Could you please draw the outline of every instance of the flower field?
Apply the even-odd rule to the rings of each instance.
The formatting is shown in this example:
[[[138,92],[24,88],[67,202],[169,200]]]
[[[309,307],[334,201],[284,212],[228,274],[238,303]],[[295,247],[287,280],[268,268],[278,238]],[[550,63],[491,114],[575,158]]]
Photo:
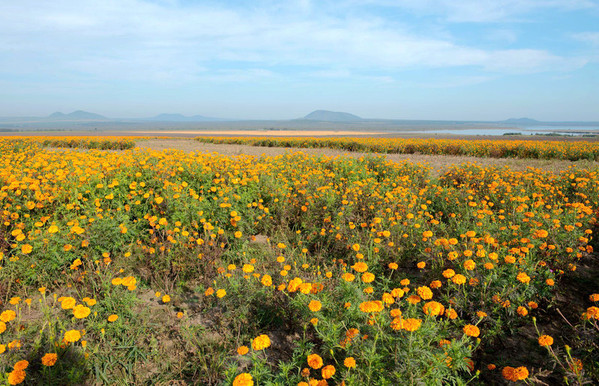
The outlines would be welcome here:
[[[352,151],[383,153],[422,154],[443,155],[463,155],[490,158],[523,158],[542,159],[583,160],[599,161],[599,142],[579,141],[573,142],[510,140],[474,140],[440,139],[398,138],[353,138],[349,137],[335,138],[283,137],[212,137],[202,136],[195,139],[201,142],[210,143],[245,144],[254,146],[275,147],[327,148]]]
[[[237,156],[133,149],[132,139],[69,138],[64,146],[49,139],[10,138],[0,140],[0,380],[8,384],[70,385],[75,384],[345,385],[452,384],[579,384],[599,382],[599,283],[595,237],[599,212],[599,169],[569,168],[558,173],[529,168],[525,172],[468,164],[450,168],[439,177],[432,177],[426,165],[392,162],[377,156],[359,158],[312,156],[300,152],[271,157]],[[513,147],[541,158],[597,159],[599,146],[586,142],[555,143],[529,142]],[[471,141],[457,146],[472,155],[490,156],[507,141]],[[392,140],[354,140],[379,152],[394,151]],[[44,146],[83,147],[86,151],[56,151]],[[328,146],[346,146],[350,140],[328,138]]]

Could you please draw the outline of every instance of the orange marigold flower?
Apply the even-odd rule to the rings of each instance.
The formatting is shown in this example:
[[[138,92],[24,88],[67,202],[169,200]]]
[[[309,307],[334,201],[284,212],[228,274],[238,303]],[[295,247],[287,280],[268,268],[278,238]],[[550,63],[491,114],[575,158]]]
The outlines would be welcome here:
[[[247,354],[249,352],[249,348],[247,346],[243,345],[237,349],[237,353],[242,356]]]
[[[478,327],[470,324],[464,326],[463,331],[467,336],[476,337],[477,337],[480,335],[480,331]]]
[[[453,276],[451,280],[456,284],[461,285],[465,283],[466,281],[466,277],[460,274],[455,274],[457,275]]]
[[[308,306],[309,308],[312,312],[316,312],[320,310],[322,307],[322,305],[320,301],[316,300],[311,300]]]
[[[328,379],[332,378],[336,371],[335,367],[331,365],[326,365],[328,366],[323,367],[321,371],[323,379]]]
[[[41,359],[42,364],[49,367],[54,366],[58,358],[56,353],[46,353]]]
[[[524,272],[519,272],[517,276],[517,280],[523,283],[527,284],[530,282],[531,278]]]
[[[263,334],[253,339],[252,344],[252,348],[256,351],[262,350],[266,348],[270,347],[271,343],[270,339],[267,335]]]
[[[417,265],[417,267],[420,269],[424,269],[426,267],[426,263],[421,261],[422,262],[418,262]]]
[[[455,275],[455,271],[452,269],[447,269],[443,271],[442,274],[444,277],[449,279]]]
[[[367,302],[362,302],[359,307],[362,312],[369,313],[374,312],[378,312],[382,311],[384,307],[382,302],[380,301],[365,301]]]
[[[261,278],[261,282],[264,286],[268,287],[272,285],[272,278],[270,275],[266,274]]]
[[[114,314],[110,315],[107,319],[109,322],[113,322],[117,320],[118,319],[118,315]]]
[[[552,345],[554,341],[552,337],[548,335],[541,335],[538,340],[540,346],[546,347]]]
[[[445,308],[441,303],[435,301],[431,301],[427,303],[423,306],[423,310],[425,314],[433,316],[443,315]]]
[[[418,295],[424,300],[428,300],[432,298],[433,296],[432,292],[430,288],[426,286],[420,286],[422,287],[418,287],[416,291],[417,291]]]
[[[354,358],[352,357],[348,357],[344,359],[344,366],[346,366],[348,368],[355,368],[356,366],[356,362]]]
[[[309,366],[314,369],[320,369],[323,365],[323,361],[321,357],[317,354],[312,354],[308,355],[307,360]]]
[[[474,270],[476,266],[476,263],[471,259],[464,261],[463,265],[466,270]]]
[[[524,316],[528,315],[528,311],[525,307],[521,306],[520,305],[517,309],[517,312],[519,315],[524,317]]]
[[[590,301],[597,302],[599,302],[599,293],[594,293],[589,296]]]
[[[21,360],[14,364],[13,369],[18,371],[20,370],[24,370],[29,366],[29,362],[26,360]]]
[[[247,373],[243,373],[241,374],[240,374],[235,378],[233,382],[233,386],[253,386],[254,384],[253,378],[252,378],[251,374]]]
[[[594,319],[599,319],[599,307],[592,306],[592,307],[587,308],[586,315],[587,320]]]
[[[375,275],[369,272],[366,272],[362,274],[361,280],[365,283],[370,283],[375,280]]]
[[[388,264],[388,268],[392,270],[394,270],[398,269],[398,264],[394,262],[392,262]]]
[[[422,319],[409,318],[408,319],[404,319],[401,324],[402,329],[411,332],[415,331],[419,329],[422,323]]]
[[[168,295],[164,295],[161,300],[162,300],[163,303],[167,303],[171,301],[171,297]],[[217,297],[218,295],[218,290],[217,292]],[[222,297],[221,295],[220,297]]]
[[[368,268],[368,265],[365,263],[361,261],[360,261],[351,266],[355,271],[356,271],[360,273],[366,272]]]
[[[25,380],[26,374],[24,370],[13,370],[12,372],[8,373],[8,383],[11,385],[16,385],[21,383]]]

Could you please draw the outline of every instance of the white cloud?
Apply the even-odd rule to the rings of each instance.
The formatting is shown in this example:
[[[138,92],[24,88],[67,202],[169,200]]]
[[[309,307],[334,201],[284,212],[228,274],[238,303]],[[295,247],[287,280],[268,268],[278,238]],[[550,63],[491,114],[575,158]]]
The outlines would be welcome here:
[[[374,69],[388,73],[407,68],[433,68],[471,66],[484,70],[502,73],[570,70],[586,63],[584,58],[566,58],[543,50],[529,49],[507,50],[485,50],[458,44],[447,38],[432,37],[410,33],[395,21],[343,12],[333,13],[314,2],[300,0],[289,3],[272,2],[276,7],[231,7],[190,4],[146,2],[139,0],[105,0],[100,2],[80,0],[24,1],[2,2],[0,6],[0,59],[4,64],[0,74],[31,73],[52,75],[58,78],[73,75],[101,79],[158,82],[186,82],[195,80],[242,81],[273,78],[288,67],[318,67],[324,74],[331,69],[342,68],[354,74]],[[422,9],[429,7],[444,9],[452,20],[470,20],[497,17],[536,7],[564,7],[560,1],[506,0],[406,0],[395,3],[400,6]],[[588,0],[572,0],[570,6],[590,6]],[[257,4],[272,4],[265,0]],[[383,74],[381,79],[392,79]]]

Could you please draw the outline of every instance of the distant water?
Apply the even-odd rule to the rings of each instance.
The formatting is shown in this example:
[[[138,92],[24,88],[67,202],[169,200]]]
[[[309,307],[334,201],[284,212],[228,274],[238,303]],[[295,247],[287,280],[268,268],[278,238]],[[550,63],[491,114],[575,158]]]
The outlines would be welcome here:
[[[512,134],[519,133],[523,135],[549,135],[554,134],[568,136],[599,135],[599,126],[520,126],[522,127],[500,128],[476,128],[462,129],[448,128],[428,130],[411,130],[409,132],[416,133],[452,134],[457,135],[470,135],[503,136],[507,134]]]

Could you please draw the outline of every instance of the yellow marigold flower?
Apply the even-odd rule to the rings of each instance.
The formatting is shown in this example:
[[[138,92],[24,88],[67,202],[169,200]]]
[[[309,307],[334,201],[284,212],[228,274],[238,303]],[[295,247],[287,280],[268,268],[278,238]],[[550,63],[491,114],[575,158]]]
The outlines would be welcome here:
[[[123,278],[121,284],[126,287],[128,287],[135,286],[137,282],[135,278],[133,276],[129,276],[124,278]]]
[[[331,365],[326,365],[328,366],[323,367],[321,371],[321,372],[323,379],[329,379],[333,377],[336,371],[335,367]]]
[[[480,331],[478,327],[470,324],[466,324],[468,325],[464,326],[463,331],[467,336],[473,337],[477,337],[480,335]]]
[[[261,278],[261,282],[263,285],[268,287],[272,285],[272,278],[270,275],[266,274]]]
[[[84,306],[80,304],[81,305],[76,305],[73,309],[73,313],[74,317],[78,319],[82,319],[88,316],[91,312],[90,308]]]
[[[252,340],[252,346],[253,350],[258,351],[270,347],[271,343],[270,338],[266,335],[262,334]]]
[[[67,309],[71,309],[76,305],[76,301],[74,298],[70,297],[65,297],[61,303],[61,308],[66,310]]]
[[[433,316],[443,315],[445,308],[441,303],[435,301],[431,301],[427,303],[423,306],[423,310],[425,314]]]
[[[233,386],[253,386],[254,384],[253,378],[252,378],[251,374],[247,373],[243,373],[241,374],[240,374],[235,378],[233,382]]]
[[[73,343],[78,341],[81,337],[81,334],[79,330],[70,330],[64,333],[64,340],[69,343]]]
[[[360,249],[360,245],[356,243],[357,244],[353,244],[352,247],[353,251],[358,252]]]
[[[116,286],[117,285],[121,285],[123,281],[123,279],[119,277],[115,277],[117,278],[112,279],[111,284]]]
[[[51,225],[48,229],[48,233],[54,234],[52,233],[57,233],[59,229],[58,228],[56,225]]]
[[[9,300],[9,304],[14,305],[20,304],[19,303],[21,299],[20,297],[13,297]]]
[[[163,303],[167,303],[171,301],[171,297],[169,295],[165,295],[161,297],[163,298],[161,299]],[[217,297],[218,295],[218,290],[217,292]],[[224,296],[224,294],[221,296],[220,297]],[[219,291],[221,291],[220,289]],[[223,289],[222,291],[224,291]]]
[[[33,249],[34,248],[30,245],[28,244],[24,244],[21,249],[22,253],[27,254],[31,253]]]
[[[110,322],[114,322],[118,319],[118,315],[114,314],[111,315],[106,319]]]
[[[1,322],[0,320],[0,334],[1,334],[6,330],[6,326],[5,322]]]
[[[41,359],[42,365],[49,367],[54,366],[57,360],[57,354],[55,353],[46,353]]]
[[[226,294],[226,290],[222,289],[220,289],[216,291],[216,296],[219,298],[221,298],[225,296]]]
[[[237,349],[237,353],[242,356],[247,354],[249,352],[249,348],[247,346],[243,345]]]
[[[538,340],[540,346],[546,347],[552,345],[554,341],[552,337],[548,335],[541,335]]]
[[[457,275],[453,276],[451,280],[456,284],[461,285],[465,283],[466,281],[466,277],[460,274],[455,274]]]
[[[354,358],[352,357],[348,357],[344,359],[344,366],[346,366],[348,368],[355,368],[356,366],[356,362]]]
[[[312,292],[312,284],[310,283],[301,283],[299,287],[300,292],[304,294],[308,294]]]
[[[307,360],[309,366],[314,369],[320,369],[323,365],[323,361],[321,357],[317,354],[312,354],[308,355]]]
[[[355,271],[356,271],[360,273],[366,272],[368,268],[368,265],[365,263],[361,261],[360,261],[351,266]]]
[[[309,308],[312,312],[316,312],[320,310],[322,307],[322,305],[320,301],[316,300],[312,300],[309,304],[308,306]]]
[[[430,288],[426,286],[420,286],[422,287],[418,287],[416,291],[417,291],[418,295],[424,300],[428,300],[432,298],[433,296],[432,292]]]
[[[249,264],[244,264],[242,268],[243,272],[248,273],[250,273],[254,271],[254,266]]]
[[[361,280],[365,283],[370,283],[375,280],[375,275],[369,272],[366,272],[362,274]]]
[[[16,315],[15,311],[11,310],[4,310],[0,315],[0,321],[7,323],[15,319]]]

